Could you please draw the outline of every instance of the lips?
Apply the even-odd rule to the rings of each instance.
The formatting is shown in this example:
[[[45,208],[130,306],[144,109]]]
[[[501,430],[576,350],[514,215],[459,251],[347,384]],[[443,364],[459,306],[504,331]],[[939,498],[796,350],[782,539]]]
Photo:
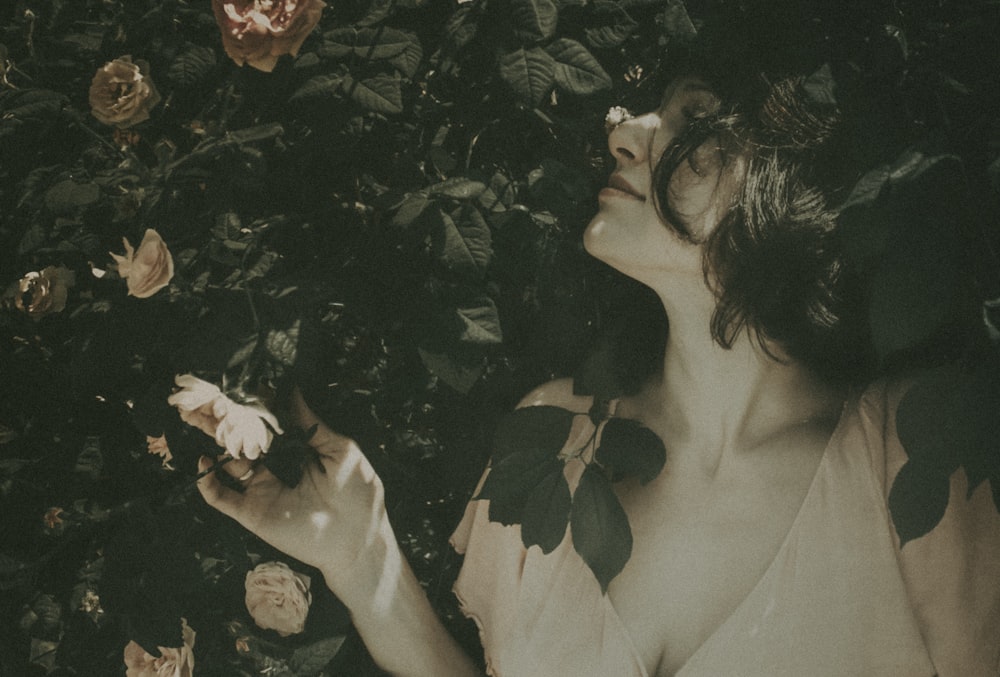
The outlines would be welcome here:
[[[619,174],[615,173],[609,178],[606,190],[610,189],[615,192],[624,194],[641,201],[645,201],[646,197],[638,191],[626,180]]]

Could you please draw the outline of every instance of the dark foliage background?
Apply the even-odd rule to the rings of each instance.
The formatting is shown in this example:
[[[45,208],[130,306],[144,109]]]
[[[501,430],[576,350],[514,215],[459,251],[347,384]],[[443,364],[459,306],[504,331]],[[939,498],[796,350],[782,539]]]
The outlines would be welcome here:
[[[459,565],[446,540],[487,461],[494,424],[532,385],[575,372],[586,387],[606,394],[642,370],[642,349],[662,327],[641,291],[585,257],[578,240],[607,172],[602,118],[610,104],[641,108],[658,100],[672,49],[692,39],[718,3],[672,0],[331,0],[296,58],[284,55],[271,73],[235,65],[225,54],[209,0],[17,0],[0,11],[0,284],[6,290],[0,326],[0,675],[102,675],[122,673],[122,648],[131,639],[148,648],[179,643],[179,617],[196,630],[196,674],[349,675],[374,673],[341,607],[312,572],[314,600],[305,632],[288,638],[257,628],[243,606],[243,576],[258,561],[286,559],[204,505],[193,486],[194,461],[215,442],[182,423],[166,402],[175,374],[194,373],[238,400],[262,399],[278,409],[294,383],[333,427],[358,439],[386,483],[388,506],[405,552],[443,618],[474,652],[477,638],[457,613],[449,588]],[[909,372],[924,384],[906,404],[904,439],[921,441],[893,506],[902,540],[918,537],[940,519],[941,480],[961,465],[976,485],[1000,486],[996,342],[1000,341],[998,192],[1000,188],[1000,53],[995,48],[1000,6],[985,0],[907,1],[800,9],[806,21],[786,26],[780,10],[747,28],[788,47],[805,31],[823,36],[819,63],[831,68],[815,82],[852,112],[862,169],[841,207],[849,250],[865,284],[857,301],[867,314],[872,373]],[[162,99],[143,122],[122,131],[92,117],[87,92],[98,67],[125,55],[145,61]],[[128,296],[107,252],[122,253],[122,236],[137,247],[147,227],[163,236],[177,267],[169,286],[146,299]],[[32,316],[17,305],[17,281],[51,265],[74,273],[64,309]],[[165,434],[174,458],[169,468],[146,450],[146,436]],[[294,435],[275,441],[274,458],[294,456]],[[966,436],[931,434],[945,418]]]

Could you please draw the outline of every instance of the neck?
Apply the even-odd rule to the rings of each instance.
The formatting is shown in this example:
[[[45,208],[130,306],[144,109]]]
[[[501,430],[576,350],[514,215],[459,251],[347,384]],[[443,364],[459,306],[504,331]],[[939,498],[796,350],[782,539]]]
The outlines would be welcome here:
[[[683,298],[683,305],[673,304],[661,293],[670,322],[662,372],[648,384],[637,400],[640,415],[650,426],[674,440],[704,449],[714,450],[715,459],[704,459],[711,465],[727,452],[752,449],[770,436],[793,426],[824,421],[835,417],[842,401],[842,393],[826,384],[797,361],[772,358],[747,332],[741,332],[730,349],[722,347],[711,337],[710,323],[715,304],[714,298],[698,292],[678,295],[675,290],[669,298]]]

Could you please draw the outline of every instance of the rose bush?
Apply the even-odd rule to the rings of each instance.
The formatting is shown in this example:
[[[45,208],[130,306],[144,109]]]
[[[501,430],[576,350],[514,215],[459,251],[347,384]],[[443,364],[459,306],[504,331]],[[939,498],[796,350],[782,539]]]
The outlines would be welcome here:
[[[213,0],[212,7],[220,29],[223,45],[228,56],[240,66],[245,64],[265,72],[273,71],[279,57],[286,54],[296,56],[303,42],[319,21],[325,4],[320,0]]]
[[[174,275],[174,264],[170,251],[160,235],[154,229],[147,229],[137,250],[133,248],[125,237],[123,241],[126,252],[124,256],[110,253],[117,263],[119,275],[127,281],[128,294],[140,298],[148,298],[167,285]]]
[[[130,641],[126,646],[123,653],[123,658],[126,668],[126,677],[191,677],[195,663],[193,652],[196,633],[187,625],[186,620],[181,618],[182,628],[183,645],[179,647],[157,647],[161,655],[157,658],[146,652],[136,641]]]
[[[75,273],[63,266],[48,266],[42,270],[29,272],[10,288],[4,297],[8,299],[12,297],[16,308],[26,313],[33,319],[37,320],[47,315],[62,311],[65,307],[68,296],[68,290],[75,282]]]
[[[175,383],[181,389],[168,397],[168,403],[177,408],[182,420],[215,438],[218,445],[225,448],[227,453],[236,458],[256,459],[270,448],[274,433],[283,434],[276,417],[261,404],[239,404],[224,395],[218,387],[191,375],[187,374],[175,376]]]
[[[162,99],[149,75],[148,64],[143,60],[132,61],[130,56],[126,55],[109,62],[99,69],[94,76],[89,91],[89,101],[93,116],[104,124],[122,128],[133,126],[148,119],[150,110]]]
[[[274,629],[281,637],[303,632],[311,601],[310,579],[294,571],[283,562],[263,562],[246,574],[245,585],[246,590],[245,601],[247,609],[257,625],[264,629]]]

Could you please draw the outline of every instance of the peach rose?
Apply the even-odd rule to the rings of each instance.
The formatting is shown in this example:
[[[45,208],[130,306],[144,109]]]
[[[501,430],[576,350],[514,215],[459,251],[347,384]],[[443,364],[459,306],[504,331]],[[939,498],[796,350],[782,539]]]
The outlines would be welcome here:
[[[311,602],[310,583],[309,577],[299,574],[282,562],[266,562],[258,565],[254,570],[247,573],[245,581],[246,594],[245,601],[247,609],[257,625],[264,629],[272,629],[284,637],[303,631]]]
[[[276,64],[279,56],[286,54],[296,56],[305,39],[318,22],[325,4],[322,0],[211,0],[216,20],[221,30],[222,43],[228,56],[238,65],[247,64],[262,71],[271,72]]]
[[[174,275],[174,263],[169,250],[160,235],[154,229],[147,229],[137,251],[132,247],[125,237],[123,241],[126,252],[124,256],[110,253],[117,263],[119,275],[127,281],[128,293],[138,298],[148,298],[167,285]]]
[[[29,272],[10,288],[5,296],[13,298],[15,307],[28,314],[32,319],[37,320],[52,313],[60,312],[65,308],[69,287],[75,283],[75,273],[64,266],[49,266],[39,272]]]
[[[193,647],[195,640],[195,632],[187,626],[186,619],[181,619],[182,627],[183,645],[179,647],[157,647],[161,654],[160,658],[154,657],[148,653],[136,642],[132,641],[125,647],[123,657],[126,668],[126,677],[191,677],[194,665]]]
[[[146,436],[147,449],[150,454],[157,455],[162,459],[162,463],[165,467],[169,467],[169,463],[172,459],[172,455],[167,444],[166,437],[162,435],[158,437]]]
[[[182,419],[187,423],[214,437],[218,445],[225,448],[227,453],[236,458],[256,459],[268,450],[273,439],[272,429],[279,434],[283,432],[276,417],[261,404],[239,404],[225,396],[217,386],[188,374],[175,376],[175,383],[181,389],[168,397],[168,403],[177,408]]]
[[[149,119],[149,111],[159,102],[161,98],[148,74],[148,64],[141,60],[132,63],[131,56],[122,56],[106,64],[97,71],[92,81],[89,94],[92,115],[102,123],[120,128],[125,128]]]

